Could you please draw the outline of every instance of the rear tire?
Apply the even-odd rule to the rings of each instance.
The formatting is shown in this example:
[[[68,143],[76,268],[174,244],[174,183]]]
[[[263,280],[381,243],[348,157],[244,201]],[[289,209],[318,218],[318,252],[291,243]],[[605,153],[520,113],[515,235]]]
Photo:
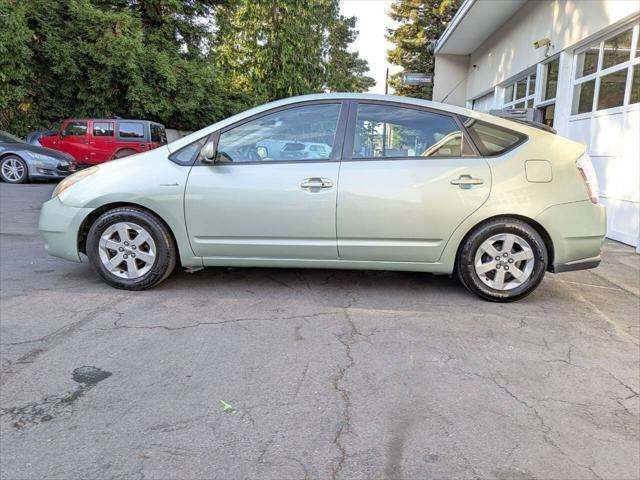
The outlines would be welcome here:
[[[91,226],[87,235],[86,252],[91,264],[100,277],[112,287],[129,290],[142,290],[153,287],[165,280],[174,270],[177,260],[177,249],[167,226],[154,215],[144,210],[133,207],[120,207],[103,213]]]
[[[0,179],[7,183],[17,184],[24,183],[28,180],[29,176],[28,168],[26,163],[23,159],[16,155],[6,155],[0,162]]]
[[[470,291],[486,300],[497,302],[511,302],[522,299],[533,292],[541,282],[547,269],[548,255],[544,241],[535,229],[525,222],[507,217],[502,217],[490,221],[478,227],[467,236],[459,252],[456,264],[456,273],[462,284]]]

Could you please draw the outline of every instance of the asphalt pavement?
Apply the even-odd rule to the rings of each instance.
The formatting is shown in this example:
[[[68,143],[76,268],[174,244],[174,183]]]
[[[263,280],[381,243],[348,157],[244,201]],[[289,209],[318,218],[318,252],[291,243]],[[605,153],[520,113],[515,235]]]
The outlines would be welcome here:
[[[157,288],[143,292],[118,291],[101,282],[87,263],[77,264],[47,256],[36,227],[40,206],[50,195],[54,184],[0,185],[0,479],[444,479],[635,479],[640,477],[640,258],[631,247],[607,240],[601,268],[547,276],[538,290],[524,301],[503,305],[481,301],[450,278],[416,273],[278,269],[208,269],[192,274],[179,271]]]

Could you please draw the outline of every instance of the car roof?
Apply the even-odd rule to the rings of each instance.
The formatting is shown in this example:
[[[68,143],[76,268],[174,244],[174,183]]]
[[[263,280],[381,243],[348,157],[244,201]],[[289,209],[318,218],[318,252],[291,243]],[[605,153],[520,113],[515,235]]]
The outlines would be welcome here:
[[[304,102],[333,100],[340,101],[349,100],[368,101],[381,101],[402,104],[409,106],[419,106],[463,116],[487,122],[529,135],[538,133],[552,135],[533,127],[492,115],[449,104],[440,103],[422,99],[401,96],[364,93],[324,93],[291,97],[271,102],[252,108],[208,126],[168,144],[169,151],[173,152],[213,132],[254,115],[266,112],[272,109]]]
[[[125,121],[144,122],[151,123],[163,126],[165,126],[161,123],[149,120],[136,119],[122,118],[76,118],[68,118],[63,121],[121,121]]]

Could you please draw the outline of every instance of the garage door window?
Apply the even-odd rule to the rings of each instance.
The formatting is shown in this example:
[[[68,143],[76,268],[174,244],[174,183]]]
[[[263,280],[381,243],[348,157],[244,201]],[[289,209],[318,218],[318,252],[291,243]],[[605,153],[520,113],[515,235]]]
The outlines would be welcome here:
[[[536,79],[536,74],[531,74],[505,86],[503,107],[506,109],[509,108],[529,108],[533,107],[534,102]]]
[[[638,102],[636,72],[640,63],[640,56],[638,50],[638,34],[639,26],[635,25],[592,44],[579,51],[575,57],[575,69],[572,107],[571,114],[576,115],[590,113],[597,111],[620,107]]]

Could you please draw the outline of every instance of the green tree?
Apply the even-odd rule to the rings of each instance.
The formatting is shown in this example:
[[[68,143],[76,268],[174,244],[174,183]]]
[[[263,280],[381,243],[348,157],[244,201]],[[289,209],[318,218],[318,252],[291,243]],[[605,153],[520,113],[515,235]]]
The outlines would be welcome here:
[[[241,0],[219,10],[217,20],[219,31],[215,46],[217,65],[234,90],[250,96],[252,105],[289,96],[326,91],[363,91],[373,84],[373,80],[363,74],[368,70],[368,63],[356,54],[347,50],[357,34],[355,30],[355,19],[339,16],[338,0]]]
[[[434,56],[428,47],[440,37],[449,22],[460,4],[460,0],[395,0],[391,7],[389,14],[392,19],[400,24],[395,29],[388,29],[387,38],[396,46],[387,52],[387,58],[391,63],[402,67],[402,71],[391,76],[389,83],[397,95],[401,95],[428,99],[432,98],[432,85],[420,86],[414,86],[404,85],[401,80],[402,72],[433,73],[434,65]]]
[[[29,91],[29,84],[31,80],[29,76],[29,64],[31,53],[27,45],[31,34],[26,21],[27,6],[19,0],[0,0],[0,129],[8,130],[10,125],[16,124],[20,130],[24,130],[29,118],[32,116]]]
[[[327,40],[326,81],[325,88],[330,91],[339,92],[361,92],[366,91],[375,85],[375,79],[365,75],[369,70],[367,61],[360,58],[357,52],[351,52],[347,49],[356,38],[359,32],[355,29],[356,17],[347,17],[340,15],[330,28]]]

